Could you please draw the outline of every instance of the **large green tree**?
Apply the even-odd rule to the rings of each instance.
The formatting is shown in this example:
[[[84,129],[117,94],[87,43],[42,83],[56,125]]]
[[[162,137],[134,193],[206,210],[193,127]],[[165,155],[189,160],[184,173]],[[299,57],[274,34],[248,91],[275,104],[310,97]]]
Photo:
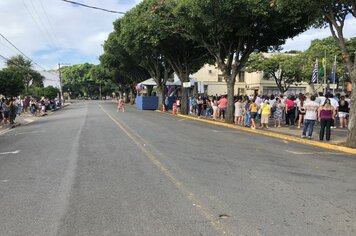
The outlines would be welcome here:
[[[296,18],[288,12],[279,12],[277,8],[268,0],[181,0],[179,6],[175,12],[181,24],[181,33],[187,37],[196,41],[200,47],[205,47],[215,59],[219,68],[222,72],[224,78],[227,84],[228,99],[227,118],[227,122],[233,123],[233,110],[234,88],[236,77],[245,66],[251,53],[257,51],[268,51],[268,49],[277,49],[279,45],[283,44],[287,38],[293,37],[306,30],[309,22],[306,16]]]
[[[38,97],[43,97],[47,98],[52,99],[56,98],[59,93],[60,92],[58,88],[52,86],[48,86],[43,88],[39,87],[36,87],[32,90],[34,90],[34,95]]]
[[[356,0],[297,0],[299,1],[291,0],[274,0],[275,5],[280,8],[280,12],[290,12],[297,17],[303,15],[308,14],[310,19],[314,21],[316,27],[323,27],[328,26],[335,41],[341,50],[344,63],[347,69],[350,80],[352,83],[352,88],[350,116],[348,130],[347,145],[350,147],[356,148],[356,58],[352,58],[351,53],[347,47],[346,40],[344,36],[344,30],[345,22],[349,16],[356,18]]]
[[[33,65],[31,61],[26,59],[21,55],[17,55],[12,57],[8,60],[6,62],[7,67],[11,70],[15,71],[21,75],[22,79],[25,83],[26,93],[28,93],[28,91],[30,84],[34,85],[38,87],[43,87],[43,83],[44,77],[38,72],[33,69]]]
[[[120,31],[117,30],[118,26],[114,28],[119,33],[120,41],[131,57],[138,61],[139,65],[146,69],[152,78],[156,83],[156,90],[161,98],[163,97],[163,89],[165,84],[169,78],[169,76],[171,69],[164,54],[156,45],[152,43],[152,40],[160,41],[158,38],[154,39],[150,38],[150,30],[155,30],[159,32],[160,28],[156,28],[154,29],[150,28],[149,22],[152,17],[149,6],[146,4],[146,0],[127,13],[120,23]],[[163,99],[159,99],[160,106]]]
[[[114,78],[114,73],[101,65],[95,65],[90,69],[89,74],[90,79],[96,83],[99,89],[99,95],[100,99],[102,98],[103,94],[108,95],[115,91],[117,87],[114,82],[113,84]]]
[[[9,68],[5,68],[1,70],[0,71],[0,94],[4,95],[6,97],[18,96],[24,89],[25,88],[25,84],[23,80],[22,74],[20,72],[13,70]]]
[[[94,65],[87,63],[83,64],[79,64],[70,66],[63,67],[59,70],[61,70],[64,91],[69,91],[75,96],[91,96],[94,91],[96,90],[95,81],[92,80],[89,73],[91,69]]]
[[[120,19],[114,22],[114,32],[110,33],[108,38],[105,42],[103,46],[104,52],[100,57],[100,61],[102,66],[107,69],[112,73],[114,77],[114,81],[118,84],[120,90],[124,92],[128,97],[128,94],[135,94],[135,88],[136,84],[149,78],[150,76],[148,72],[141,64],[141,58],[133,56],[126,47],[120,40],[121,28],[121,21]],[[131,100],[133,101],[133,96]]]
[[[292,84],[299,84],[302,80],[302,72],[303,68],[302,63],[302,59],[299,55],[277,54],[273,55],[269,57],[266,57],[261,53],[257,54],[252,54],[246,66],[246,71],[251,72],[263,72],[265,77],[274,79],[279,90],[282,94],[286,92]]]
[[[161,0],[145,0],[137,7],[141,10],[138,16],[141,23],[140,27],[144,27],[144,30],[141,30],[141,34],[137,35],[138,39],[142,40],[151,47],[157,49],[160,54],[164,57],[180,80],[182,84],[189,81],[189,75],[196,72],[205,64],[212,61],[213,57],[208,52],[206,48],[202,47],[195,41],[180,34],[181,25],[179,22],[180,18],[174,14],[174,10],[177,5],[176,1],[170,0],[163,1]],[[188,114],[187,99],[187,92],[185,87],[181,86],[182,94],[181,112],[184,114]]]

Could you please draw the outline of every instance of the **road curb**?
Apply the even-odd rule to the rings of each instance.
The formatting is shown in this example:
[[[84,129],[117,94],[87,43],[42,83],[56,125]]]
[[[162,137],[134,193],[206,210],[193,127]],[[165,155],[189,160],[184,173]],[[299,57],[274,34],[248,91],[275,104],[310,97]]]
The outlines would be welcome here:
[[[326,149],[337,151],[339,151],[351,154],[356,154],[356,149],[336,145],[327,143],[323,143],[311,140],[294,137],[289,135],[281,134],[263,130],[257,130],[259,129],[254,130],[250,128],[243,127],[225,123],[218,122],[211,120],[202,119],[185,115],[177,114],[176,116],[205,123],[211,124],[213,125],[220,126],[252,133],[284,140],[289,141],[291,141],[308,145]],[[171,115],[173,114],[163,112],[159,110],[156,110],[156,112],[164,113],[165,114]]]

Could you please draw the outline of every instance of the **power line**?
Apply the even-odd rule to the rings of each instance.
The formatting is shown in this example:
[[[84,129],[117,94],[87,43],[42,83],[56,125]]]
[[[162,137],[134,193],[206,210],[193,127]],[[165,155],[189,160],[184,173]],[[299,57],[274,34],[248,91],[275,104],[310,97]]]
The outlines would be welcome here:
[[[56,36],[53,37],[54,34],[51,34],[51,30],[54,32],[53,28],[50,23],[47,15],[45,10],[44,9],[42,2],[40,2],[42,8],[46,17],[47,17],[49,27],[45,27],[44,21],[41,16],[41,14],[39,14],[36,7],[32,0],[30,2],[31,5],[27,6],[27,5],[25,2],[25,0],[23,0],[23,4],[25,7],[33,22],[37,25],[37,29],[39,30],[41,34],[46,35],[49,40],[49,45],[52,43],[54,47],[58,48],[59,49],[60,47],[56,40]],[[34,13],[33,15],[32,11],[30,9],[30,8],[31,6]],[[58,59],[60,60],[60,56]],[[35,16],[36,14],[37,18]]]
[[[25,8],[29,14],[33,21],[37,26],[37,28],[40,32],[41,34],[46,35],[46,31],[45,33],[42,28],[38,22],[35,18],[34,16],[27,5],[26,6],[25,0],[23,0],[23,4],[25,7]]]
[[[81,6],[89,8],[103,11],[112,13],[121,14],[126,14],[125,12],[121,12],[110,10],[105,9],[93,6],[86,5],[81,3],[76,2],[67,0],[60,0],[68,3],[70,3]]]
[[[31,17],[33,21],[37,26],[37,29],[45,36],[46,36],[49,41],[49,45],[52,43],[56,48],[56,45],[52,38],[50,33],[49,32],[43,21],[40,14],[38,14],[37,10],[32,1],[32,0],[30,2],[31,5],[27,6],[27,5],[25,2],[25,0],[23,0],[23,4]],[[32,7],[32,11],[31,12],[30,7]],[[34,12],[34,14],[31,13]],[[35,16],[36,14],[37,18]]]
[[[7,44],[9,43],[2,41],[4,40],[0,40],[0,43],[3,47],[4,45],[4,48],[8,49],[10,52],[15,53],[16,50],[12,47],[9,45]]]
[[[50,20],[46,11],[43,5],[42,0],[39,0],[41,6],[46,18],[48,22],[49,27],[52,32],[56,43],[58,48],[59,48],[60,44],[58,40],[58,38],[53,26],[51,20]]]
[[[19,52],[28,59],[32,62],[32,60],[19,49],[12,43],[2,34],[0,32],[0,36],[3,38],[11,45]]]
[[[29,68],[23,67],[24,66],[18,64],[13,61],[12,61],[8,58],[0,54],[0,57],[6,61],[6,62],[15,66],[22,69],[26,70]],[[58,80],[47,78],[45,78],[46,80],[58,82]],[[46,71],[44,72],[51,73],[54,75],[58,75],[57,73],[50,71]],[[39,73],[40,73],[40,71],[36,71]]]
[[[53,35],[52,35],[48,29],[49,28],[44,26],[47,24],[45,24],[43,19],[42,18],[41,14],[38,13],[37,8],[33,2],[33,0],[31,0],[30,3],[32,7],[35,14],[38,17],[40,25],[42,25],[42,27],[44,30],[50,42],[56,47],[58,47],[54,41]]]
[[[37,63],[30,58],[19,49],[11,42],[2,34],[0,32],[0,36],[3,38],[12,46],[18,51],[31,62],[36,65],[42,69],[46,71],[47,69]],[[6,57],[0,56],[4,58]]]

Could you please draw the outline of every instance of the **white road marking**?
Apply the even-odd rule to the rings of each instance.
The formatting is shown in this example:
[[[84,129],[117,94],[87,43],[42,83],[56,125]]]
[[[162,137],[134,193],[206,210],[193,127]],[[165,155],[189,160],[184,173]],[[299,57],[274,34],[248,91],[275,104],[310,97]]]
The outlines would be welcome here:
[[[15,150],[17,151],[6,152],[0,153],[0,155],[14,154],[16,154],[20,152],[20,150]]]
[[[32,131],[28,132],[21,132],[13,134],[15,135],[15,136],[23,134],[27,134],[40,133],[45,133],[42,131]]]

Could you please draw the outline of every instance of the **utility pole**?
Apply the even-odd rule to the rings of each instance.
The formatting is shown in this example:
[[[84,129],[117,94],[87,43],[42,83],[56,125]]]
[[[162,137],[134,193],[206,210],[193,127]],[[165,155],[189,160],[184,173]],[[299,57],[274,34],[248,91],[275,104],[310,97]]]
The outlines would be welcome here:
[[[99,84],[99,100],[102,100],[102,92],[101,81]]]
[[[59,78],[60,88],[60,101],[63,106],[64,104],[63,88],[62,78],[61,69],[61,64],[59,62],[58,65]],[[71,65],[67,63],[65,64],[62,64],[62,67],[64,65],[64,66],[68,66]]]
[[[324,83],[323,81],[324,87],[324,96],[325,96],[327,91],[326,78],[326,64],[327,66],[326,57],[326,50],[324,50],[324,66],[323,64],[324,68]]]
[[[60,101],[61,105],[64,105],[64,101],[63,92],[62,87],[63,89],[62,81],[62,77],[60,67],[61,69],[61,65],[62,64],[58,63],[59,78],[60,88]]]

